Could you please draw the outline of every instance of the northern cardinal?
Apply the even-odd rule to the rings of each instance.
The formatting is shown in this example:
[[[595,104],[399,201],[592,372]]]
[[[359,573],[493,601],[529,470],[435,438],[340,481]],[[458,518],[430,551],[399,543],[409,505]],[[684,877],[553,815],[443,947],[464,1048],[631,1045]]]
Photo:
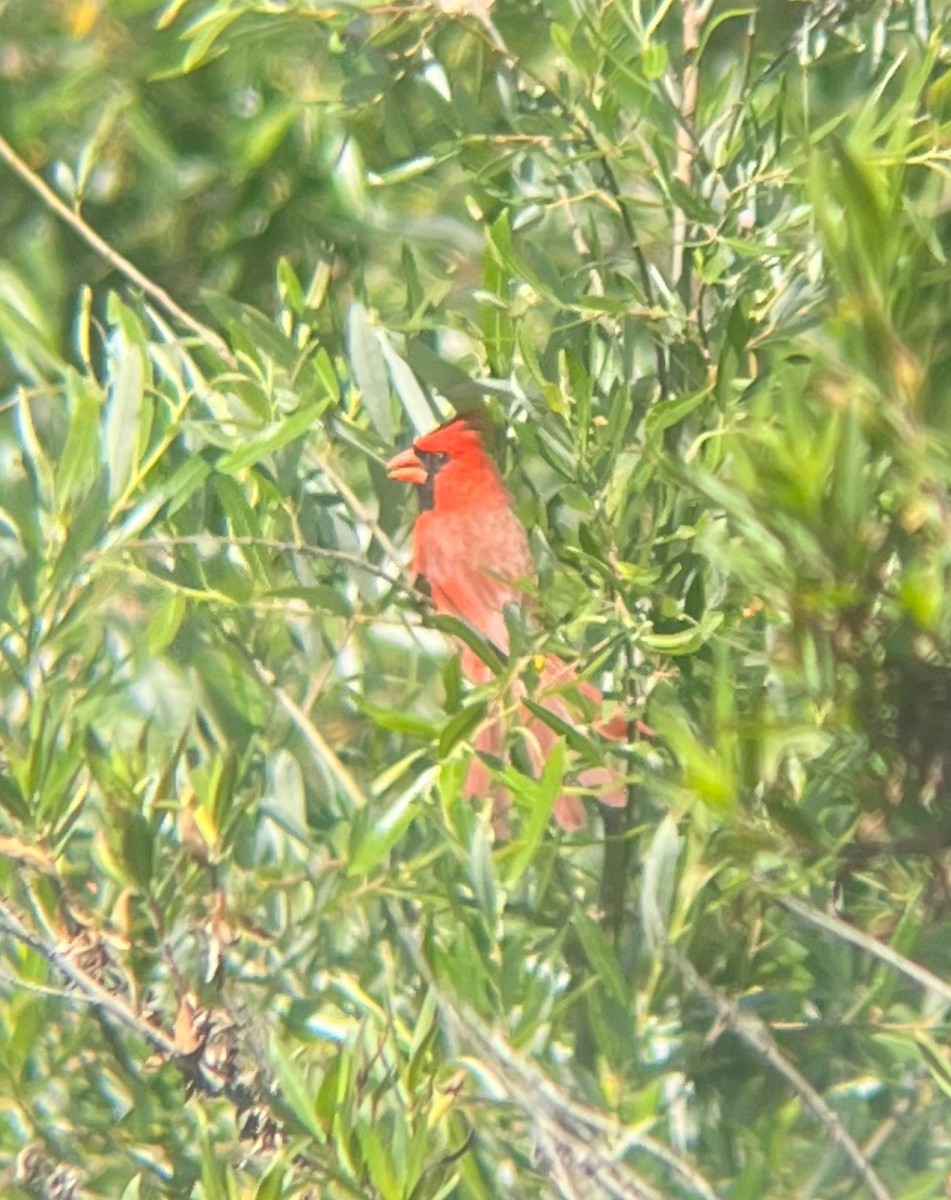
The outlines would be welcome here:
[[[476,421],[461,415],[415,441],[413,447],[394,456],[387,465],[390,479],[417,486],[421,510],[414,527],[412,569],[427,581],[436,611],[461,618],[505,656],[510,646],[503,608],[511,602],[527,602],[526,586],[535,572],[527,538],[496,465],[487,453]],[[619,740],[627,735],[627,719],[621,715],[605,721],[601,714],[601,694],[592,684],[577,679],[574,669],[555,655],[548,655],[540,672],[538,702],[561,721],[573,722],[568,700],[572,693],[582,695],[596,715],[595,726],[604,736]],[[537,771],[543,764],[559,736],[548,724],[521,705],[521,725],[526,732],[529,754]],[[601,802],[616,808],[626,804],[626,787],[611,770],[602,766],[580,772],[577,783],[597,793]],[[585,810],[578,795],[565,792],[556,799],[553,812],[558,824],[569,831],[585,825]],[[478,731],[475,748],[485,753],[500,754],[504,743],[504,725],[496,714]],[[473,683],[487,682],[493,672],[468,646],[462,646],[462,671]],[[491,788],[489,774],[482,762],[476,757],[469,770],[465,791],[471,796],[485,795]],[[496,811],[496,828],[505,828],[504,812]],[[524,684],[515,684],[517,697],[525,696]]]

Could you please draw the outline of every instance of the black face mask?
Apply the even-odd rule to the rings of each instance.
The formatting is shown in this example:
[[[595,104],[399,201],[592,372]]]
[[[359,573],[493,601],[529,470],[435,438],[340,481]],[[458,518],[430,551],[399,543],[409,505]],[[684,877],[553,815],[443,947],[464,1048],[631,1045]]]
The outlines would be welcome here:
[[[427,474],[426,482],[419,487],[418,493],[420,510],[425,511],[434,508],[434,487],[436,475],[449,459],[449,455],[444,453],[416,451],[416,455]]]

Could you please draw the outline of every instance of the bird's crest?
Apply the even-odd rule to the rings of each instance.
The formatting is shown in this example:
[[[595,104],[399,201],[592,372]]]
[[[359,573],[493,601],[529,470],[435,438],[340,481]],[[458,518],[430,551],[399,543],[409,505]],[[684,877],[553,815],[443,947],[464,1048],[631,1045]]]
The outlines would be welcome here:
[[[414,448],[418,453],[447,454],[452,457],[485,452],[485,438],[490,428],[487,419],[481,411],[475,410],[460,414],[414,442]]]

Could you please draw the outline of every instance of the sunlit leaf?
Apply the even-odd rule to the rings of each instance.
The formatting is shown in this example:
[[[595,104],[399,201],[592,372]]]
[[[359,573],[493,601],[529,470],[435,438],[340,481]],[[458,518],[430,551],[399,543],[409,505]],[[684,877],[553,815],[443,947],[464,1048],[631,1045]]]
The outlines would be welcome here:
[[[389,445],[393,443],[395,434],[387,369],[383,349],[376,330],[372,326],[366,309],[360,303],[354,303],[350,309],[347,328],[349,353],[355,380],[360,392],[361,400],[373,425],[384,444]]]

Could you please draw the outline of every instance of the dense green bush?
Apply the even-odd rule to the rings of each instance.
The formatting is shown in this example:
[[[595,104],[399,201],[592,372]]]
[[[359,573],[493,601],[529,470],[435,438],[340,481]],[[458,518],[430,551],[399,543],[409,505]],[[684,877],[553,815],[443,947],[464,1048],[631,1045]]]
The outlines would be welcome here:
[[[951,9],[941,1],[726,4],[689,0],[344,6],[264,0],[76,0],[57,6],[11,1],[0,15],[0,351],[0,1191],[12,1197],[354,1197],[387,1200],[516,1197],[938,1197],[950,1175],[951,846],[951,230]],[[386,457],[455,409],[483,406],[539,568],[539,604],[499,679],[475,689],[462,682],[450,622],[435,615],[406,568],[413,502],[384,472]],[[589,828],[569,837],[547,820],[566,761],[556,752],[541,776],[494,766],[515,800],[509,839],[461,791],[485,703],[534,667],[541,647],[571,658],[631,715],[625,812],[589,807]],[[593,731],[568,732],[576,751],[605,753]]]

